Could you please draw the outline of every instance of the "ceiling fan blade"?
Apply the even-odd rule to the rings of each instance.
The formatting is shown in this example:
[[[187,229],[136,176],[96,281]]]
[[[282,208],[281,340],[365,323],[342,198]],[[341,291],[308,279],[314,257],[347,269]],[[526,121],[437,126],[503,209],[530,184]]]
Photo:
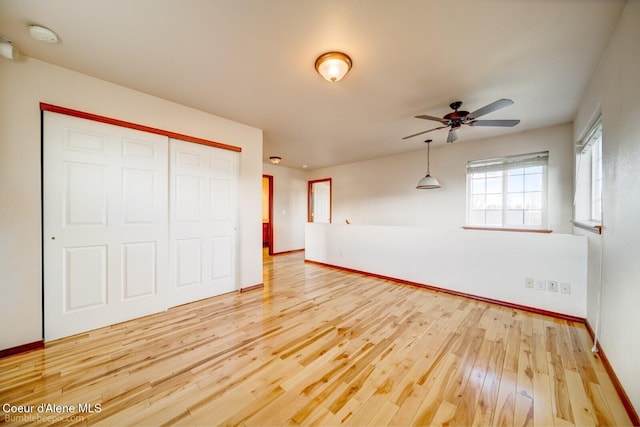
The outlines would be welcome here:
[[[444,124],[448,124],[449,122],[448,120],[443,118],[427,115],[419,115],[414,117],[417,118],[429,120],[436,121],[440,122]]]
[[[469,125],[474,126],[488,126],[507,127],[511,127],[515,126],[520,123],[520,120],[476,120],[469,123]]]
[[[420,135],[433,131],[441,129],[448,127],[449,126],[440,126],[442,127],[438,127],[424,131],[418,133],[403,137],[402,139],[404,140]]]
[[[467,117],[477,118],[492,112],[511,105],[515,102],[509,99],[500,99],[493,102],[470,113]]]
[[[458,135],[459,127],[455,128],[453,128],[449,131],[446,142],[449,143],[456,142],[454,141],[458,140]]]

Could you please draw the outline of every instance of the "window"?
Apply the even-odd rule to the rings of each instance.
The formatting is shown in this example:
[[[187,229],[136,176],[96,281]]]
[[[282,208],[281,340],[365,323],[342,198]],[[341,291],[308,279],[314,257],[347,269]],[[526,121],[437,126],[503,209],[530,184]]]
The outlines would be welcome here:
[[[469,161],[467,165],[467,226],[476,227],[492,227],[534,229],[542,229],[546,227],[547,219],[546,209],[547,191],[547,171],[548,151],[528,154],[483,160]]]
[[[602,153],[602,124],[600,119],[598,119],[576,146],[576,152],[574,210],[574,223],[594,227],[601,224],[602,220],[602,194],[603,176]]]
[[[602,221],[602,144],[601,131],[600,136],[591,148],[591,190],[592,194],[591,199],[591,216],[594,221]]]

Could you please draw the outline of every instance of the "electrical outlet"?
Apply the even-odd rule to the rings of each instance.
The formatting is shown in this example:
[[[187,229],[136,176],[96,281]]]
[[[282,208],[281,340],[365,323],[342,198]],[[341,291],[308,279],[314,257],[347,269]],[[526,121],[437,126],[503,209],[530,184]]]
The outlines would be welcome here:
[[[525,287],[528,288],[534,288],[534,279],[529,277],[526,277],[525,280]]]
[[[534,286],[536,290],[542,290],[542,291],[546,290],[546,280],[542,279],[534,279]]]
[[[560,293],[570,295],[571,293],[571,283],[565,282],[561,282],[559,286]]]
[[[558,281],[552,280],[547,280],[547,291],[552,292],[558,292],[558,288],[559,286]]]

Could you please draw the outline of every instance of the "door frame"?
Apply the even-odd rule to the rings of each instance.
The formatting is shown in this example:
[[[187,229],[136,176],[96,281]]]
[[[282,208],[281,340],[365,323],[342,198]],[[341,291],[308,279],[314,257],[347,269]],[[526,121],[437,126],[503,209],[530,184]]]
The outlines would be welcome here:
[[[86,112],[44,102],[40,102],[40,115],[41,137],[40,143],[41,159],[40,170],[41,176],[40,180],[41,214],[41,269],[42,267],[41,283],[42,337],[44,342],[46,328],[45,307],[46,307],[45,294],[46,279],[44,274],[46,253],[45,248],[45,218],[44,193],[45,189],[44,178],[44,170],[45,166],[43,153],[44,139],[44,111],[51,112],[105,124],[112,125],[123,128],[131,129],[163,136],[188,142],[236,152],[242,153],[241,147],[231,145],[215,141],[184,134],[109,117]],[[236,265],[236,272],[240,267],[239,259]],[[236,274],[236,281],[240,277]]]
[[[321,179],[312,180],[308,181],[308,194],[307,198],[308,218],[308,222],[314,223],[312,212],[313,206],[313,193],[312,189],[314,184],[322,182],[329,182],[329,223],[332,223],[332,178],[323,178]]]

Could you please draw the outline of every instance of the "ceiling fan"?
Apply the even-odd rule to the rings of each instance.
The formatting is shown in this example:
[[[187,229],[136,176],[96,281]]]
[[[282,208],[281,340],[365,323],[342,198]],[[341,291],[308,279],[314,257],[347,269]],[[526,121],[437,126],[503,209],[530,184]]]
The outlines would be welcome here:
[[[432,131],[446,128],[450,128],[447,138],[447,143],[455,142],[458,138],[458,131],[462,125],[479,126],[487,126],[510,127],[516,126],[521,120],[476,120],[480,117],[492,112],[513,104],[514,102],[509,99],[500,99],[496,101],[478,109],[470,113],[467,111],[459,111],[463,101],[456,101],[450,104],[450,108],[455,111],[447,114],[441,118],[428,115],[419,115],[414,117],[417,118],[435,121],[442,123],[444,125],[438,127],[414,134],[401,138],[408,139]]]

